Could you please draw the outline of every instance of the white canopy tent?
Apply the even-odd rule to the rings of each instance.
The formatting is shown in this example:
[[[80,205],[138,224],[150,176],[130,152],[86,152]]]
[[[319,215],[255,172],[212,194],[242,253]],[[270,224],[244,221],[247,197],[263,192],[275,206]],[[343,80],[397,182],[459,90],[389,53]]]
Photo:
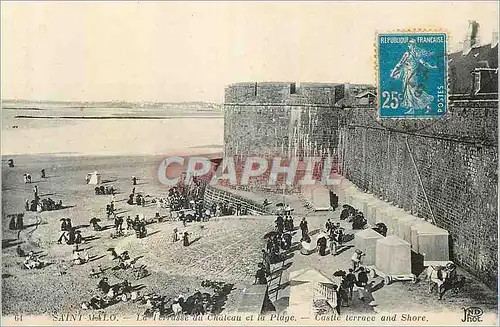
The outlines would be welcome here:
[[[101,183],[101,176],[99,172],[95,171],[92,173],[87,173],[86,178],[86,182],[87,184],[96,185]]]

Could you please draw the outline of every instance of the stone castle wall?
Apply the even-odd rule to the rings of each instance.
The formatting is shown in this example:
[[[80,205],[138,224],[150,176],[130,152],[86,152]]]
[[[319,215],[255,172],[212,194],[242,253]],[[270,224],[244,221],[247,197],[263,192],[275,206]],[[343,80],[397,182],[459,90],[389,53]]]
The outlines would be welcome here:
[[[224,152],[226,156],[246,156],[250,155],[269,156],[282,155],[287,157],[292,156],[322,156],[333,155],[337,140],[339,109],[334,107],[335,100],[343,93],[343,84],[322,84],[306,83],[299,86],[294,83],[242,83],[230,85],[226,90],[224,107],[225,111]]]
[[[467,101],[451,103],[451,113],[446,120],[414,121],[376,121],[374,108],[345,109],[339,133],[339,161],[342,174],[362,189],[393,202],[414,214],[431,221],[435,219],[436,225],[450,231],[452,260],[477,276],[490,286],[496,288],[498,251],[497,244],[498,181],[497,171],[498,157],[497,140],[498,106],[496,101],[482,102]]]

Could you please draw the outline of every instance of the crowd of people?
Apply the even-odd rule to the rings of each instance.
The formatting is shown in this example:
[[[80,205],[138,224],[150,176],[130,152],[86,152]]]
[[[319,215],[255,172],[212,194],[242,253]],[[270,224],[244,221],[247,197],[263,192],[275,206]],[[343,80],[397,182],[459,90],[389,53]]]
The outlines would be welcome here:
[[[38,193],[38,187],[35,185],[33,189],[33,193],[34,199],[31,200],[27,199],[25,201],[25,211],[37,212],[48,211],[60,210],[65,208],[62,200],[55,201],[49,197],[45,199],[41,199]]]
[[[261,262],[259,262],[255,276],[255,284],[268,284],[268,277],[272,274],[271,265],[284,261],[288,252],[292,250],[292,241],[295,228],[292,215],[292,208],[287,208],[284,210],[279,210],[276,220],[274,222],[274,229],[265,235],[266,243],[266,247],[261,250]]]
[[[106,186],[102,185],[101,186],[97,186],[94,188],[95,194],[96,195],[115,195],[117,190],[112,186]]]
[[[339,270],[334,273],[332,279],[336,281],[333,286],[333,308],[339,315],[342,306],[350,306],[352,302],[354,291],[358,293],[359,301],[366,301],[370,306],[374,304],[370,291],[372,286],[369,282],[368,274],[369,270],[361,264],[365,254],[357,248],[351,258],[351,266],[347,271]],[[262,250],[262,258],[258,265],[255,275],[255,284],[268,284],[271,273],[271,265],[283,261],[287,251],[291,250],[292,244],[292,233],[295,228],[291,212],[282,210],[275,220],[275,229],[266,235],[266,248]],[[317,252],[320,257],[329,254],[335,256],[339,254],[339,250],[348,239],[345,228],[341,226],[341,221],[335,222],[329,217],[324,226],[324,230],[317,235],[316,242],[313,242],[306,217],[303,217],[299,223],[300,235],[300,251],[302,255],[308,255]],[[361,212],[348,205],[344,205],[339,220],[346,220],[352,223],[353,230],[365,228],[366,222]]]
[[[166,197],[156,197],[150,202],[156,204],[159,210],[153,218],[147,221],[144,215],[135,215],[135,219],[119,215],[116,206],[115,194],[118,192],[114,186],[94,185],[94,194],[101,196],[106,195],[111,196],[111,200],[106,205],[105,218],[93,216],[89,221],[89,227],[97,233],[112,228],[111,239],[135,233],[138,238],[147,237],[147,225],[156,222],[162,222],[164,215],[160,215],[160,209],[166,209],[167,213],[185,224],[192,221],[205,221],[212,217],[234,214],[242,215],[246,213],[241,204],[232,204],[228,202],[215,203],[207,208],[203,200],[203,184],[197,182],[194,186],[188,187],[181,185],[170,188],[167,193]],[[104,269],[99,264],[98,268],[92,267],[89,278],[99,278],[98,294],[93,295],[89,300],[81,303],[81,309],[102,309],[119,301],[141,301],[153,310],[157,299],[150,296],[139,297],[139,291],[134,291],[129,282],[125,281],[113,286],[109,285]],[[94,261],[97,256],[89,253],[91,247],[83,248],[82,245],[95,238],[95,235],[84,237],[86,225],[74,226],[71,218],[62,217],[60,221],[57,244],[72,245],[71,255],[66,261],[57,264],[60,275],[72,266],[86,265]],[[169,312],[195,314],[213,311],[210,307],[222,307],[218,293],[229,292],[226,286],[220,286],[220,290],[208,298],[199,299],[196,294],[186,298],[180,296],[173,300]],[[112,269],[131,271],[136,279],[143,278],[148,275],[147,267],[143,265],[137,266],[126,250],[118,255],[113,247],[109,249],[110,258],[114,264]],[[50,198],[41,199],[39,194],[38,185],[33,185],[33,191],[34,201],[26,201],[26,210],[41,211],[64,209],[62,201],[56,202]],[[26,254],[20,245],[17,249],[18,256],[23,258],[22,267],[28,269],[42,269],[49,263],[42,260],[40,256],[31,251]],[[127,203],[133,205],[146,206],[148,196],[136,191],[137,179],[135,176],[132,180],[133,187]],[[188,246],[193,243],[192,234],[185,231],[179,232],[176,227],[172,241],[181,241],[182,246]],[[22,218],[13,217],[12,222],[12,228],[23,228]],[[25,174],[24,179],[26,183],[32,183],[31,175]],[[113,220],[113,225],[103,224],[102,220]],[[41,178],[46,178],[45,170],[42,170]],[[292,241],[288,240],[288,248]]]
[[[357,230],[364,229],[367,223],[367,221],[365,218],[363,213],[350,205],[346,204],[343,205],[343,210],[341,211],[340,218],[342,220],[347,220],[347,221],[352,223],[352,228],[353,230]]]

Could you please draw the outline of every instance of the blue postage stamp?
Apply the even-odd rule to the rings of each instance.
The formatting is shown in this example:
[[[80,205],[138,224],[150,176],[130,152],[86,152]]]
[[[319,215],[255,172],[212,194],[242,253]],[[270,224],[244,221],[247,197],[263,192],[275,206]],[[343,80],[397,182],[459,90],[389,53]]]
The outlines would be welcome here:
[[[432,118],[445,116],[447,109],[447,72],[446,43],[447,37],[445,33],[398,32],[398,33],[377,34],[378,72],[378,110],[380,118]]]

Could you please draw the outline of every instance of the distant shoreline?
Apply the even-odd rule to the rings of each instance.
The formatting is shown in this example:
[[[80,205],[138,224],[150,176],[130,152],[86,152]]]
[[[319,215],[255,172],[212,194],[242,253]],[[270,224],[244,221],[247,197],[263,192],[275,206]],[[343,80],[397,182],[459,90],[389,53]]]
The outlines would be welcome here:
[[[13,107],[2,107],[3,110],[20,110],[33,111],[37,110],[42,111],[47,109],[45,109],[34,107],[25,107],[21,108]]]
[[[140,120],[145,119],[186,119],[201,118],[205,119],[209,118],[213,119],[217,118],[218,119],[222,119],[224,115],[209,115],[187,116],[181,116],[183,115],[175,116],[44,116],[22,115],[16,115],[15,118],[22,119],[88,119],[93,120],[116,119],[136,119]]]

